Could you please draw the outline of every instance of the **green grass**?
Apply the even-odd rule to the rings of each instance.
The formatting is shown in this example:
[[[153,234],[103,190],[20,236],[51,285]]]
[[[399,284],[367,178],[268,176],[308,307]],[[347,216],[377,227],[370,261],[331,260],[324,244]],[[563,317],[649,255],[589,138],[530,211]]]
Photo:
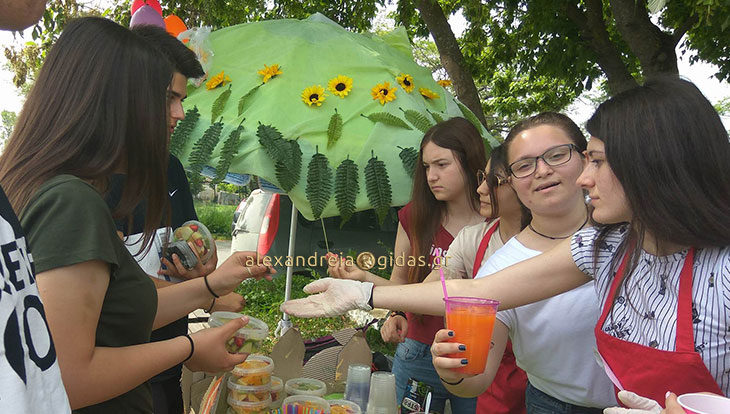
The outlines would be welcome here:
[[[231,225],[234,213],[237,206],[227,205],[221,205],[213,203],[206,203],[195,200],[194,206],[200,222],[204,224],[212,234],[215,239],[231,239]]]

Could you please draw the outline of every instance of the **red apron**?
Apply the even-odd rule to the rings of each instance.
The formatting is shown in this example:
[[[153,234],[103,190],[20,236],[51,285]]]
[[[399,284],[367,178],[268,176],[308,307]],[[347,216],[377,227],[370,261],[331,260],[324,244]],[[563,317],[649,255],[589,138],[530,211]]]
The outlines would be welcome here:
[[[508,340],[500,366],[490,387],[477,398],[477,414],[526,414],[525,394],[527,382],[526,372],[517,367],[515,357],[512,350],[511,341]],[[473,269],[473,278],[477,274],[491,238],[499,226],[499,219],[497,219],[484,235],[478,248]]]
[[[665,351],[616,338],[603,332],[602,328],[612,306],[613,299],[624,276],[626,266],[629,259],[629,252],[626,253],[610,287],[602,313],[595,328],[597,348],[604,362],[604,368],[616,387],[616,392],[624,389],[654,400],[664,405],[666,391],[671,391],[678,395],[694,392],[710,392],[723,395],[722,391],[694,348],[692,313],[692,288],[694,247],[687,254],[680,276],[677,313],[677,326],[675,351]]]

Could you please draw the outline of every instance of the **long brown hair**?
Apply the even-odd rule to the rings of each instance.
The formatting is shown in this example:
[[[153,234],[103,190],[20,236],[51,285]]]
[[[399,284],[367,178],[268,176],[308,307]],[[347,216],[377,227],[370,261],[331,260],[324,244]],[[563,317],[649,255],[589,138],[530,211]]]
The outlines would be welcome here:
[[[147,216],[145,220],[145,243],[149,240],[167,210],[166,178],[167,162],[166,91],[172,76],[172,68],[168,60],[127,29],[107,19],[88,17],[70,21],[56,43],[50,51],[21,112],[14,130],[0,159],[0,181],[14,209],[20,216],[33,195],[44,182],[59,174],[71,174],[101,187],[115,171],[126,170],[127,180],[120,202],[114,213],[118,217],[129,217],[134,207],[143,199],[147,200]]]
[[[426,173],[423,163],[423,149],[426,144],[431,142],[440,147],[451,150],[455,158],[459,163],[467,192],[473,211],[479,211],[479,197],[476,191],[477,186],[476,171],[483,169],[486,162],[484,142],[477,129],[467,120],[458,116],[439,123],[430,128],[425,134],[421,142],[413,183],[411,203],[411,215],[409,221],[409,227],[411,250],[412,257],[423,257],[428,258],[433,240],[439,229],[446,213],[446,202],[437,200],[431,191],[427,181]],[[411,266],[408,271],[408,283],[415,283],[423,281],[430,271],[430,266]]]

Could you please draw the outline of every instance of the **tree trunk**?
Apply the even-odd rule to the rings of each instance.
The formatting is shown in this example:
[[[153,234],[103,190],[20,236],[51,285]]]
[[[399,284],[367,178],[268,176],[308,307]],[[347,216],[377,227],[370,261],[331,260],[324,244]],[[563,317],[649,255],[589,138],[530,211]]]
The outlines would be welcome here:
[[[675,51],[676,41],[673,35],[664,32],[651,22],[645,2],[633,0],[609,0],[612,13],[616,22],[617,28],[633,53],[640,61],[642,73],[646,79],[659,75],[678,75],[677,57]]]
[[[586,12],[581,11],[575,3],[565,2],[565,13],[580,29],[581,37],[596,54],[597,63],[607,77],[607,85],[609,93],[613,95],[637,86],[638,84],[627,68],[616,45],[610,39],[603,16],[601,0],[589,0],[585,1]]]
[[[486,121],[472,74],[467,70],[463,56],[456,38],[441,7],[436,0],[415,0],[414,3],[433,38],[439,52],[441,61],[452,81],[456,94],[460,101],[474,113],[482,124],[486,126]]]

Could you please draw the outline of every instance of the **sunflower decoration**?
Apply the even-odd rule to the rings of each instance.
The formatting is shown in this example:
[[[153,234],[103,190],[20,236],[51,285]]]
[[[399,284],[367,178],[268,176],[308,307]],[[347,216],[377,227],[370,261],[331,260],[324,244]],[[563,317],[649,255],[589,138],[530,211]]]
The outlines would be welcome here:
[[[334,78],[329,80],[328,85],[328,90],[338,97],[343,98],[348,95],[352,88],[353,81],[352,78],[343,75],[339,75]]]
[[[447,79],[440,79],[442,80],[438,80],[437,83],[444,88],[452,85],[452,81]]]
[[[257,73],[263,76],[262,83],[267,83],[271,79],[275,78],[278,75],[282,74],[281,69],[278,64],[273,64],[272,66],[268,66],[264,63],[264,68],[258,71]]]
[[[426,88],[419,88],[419,91],[422,96],[429,100],[436,99],[440,98],[438,94]]]
[[[231,78],[224,74],[224,71],[221,71],[220,73],[214,76],[209,80],[205,84],[207,90],[211,90],[215,88],[220,86],[224,86],[227,82],[231,82]]]
[[[414,83],[413,78],[410,74],[401,73],[396,79],[399,85],[408,93],[409,93],[413,90],[415,86]]]
[[[377,85],[370,90],[374,100],[379,100],[382,106],[387,102],[392,101],[396,99],[396,87],[391,87],[389,82],[384,82]]]
[[[302,101],[309,106],[315,105],[318,107],[322,105],[322,103],[325,99],[325,92],[324,88],[320,85],[314,85],[304,89],[301,95]]]

